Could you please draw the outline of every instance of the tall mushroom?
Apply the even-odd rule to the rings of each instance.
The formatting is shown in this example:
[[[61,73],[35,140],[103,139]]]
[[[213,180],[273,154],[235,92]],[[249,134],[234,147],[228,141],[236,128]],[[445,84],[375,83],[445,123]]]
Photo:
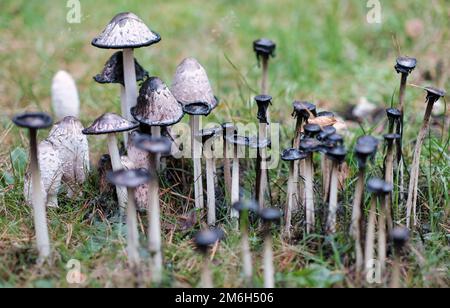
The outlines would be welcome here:
[[[249,217],[250,213],[258,213],[258,204],[254,201],[247,200],[245,201],[240,201],[234,204],[233,207],[235,211],[239,212],[240,216],[241,247],[242,251],[242,267],[245,283],[248,287],[252,287],[253,283],[253,269],[251,252],[249,240]]]
[[[262,63],[262,69],[261,94],[268,94],[268,87],[267,83],[268,77],[268,65],[270,57],[275,57],[276,44],[272,41],[266,38],[262,38],[257,40],[253,42],[253,49],[256,54],[259,66],[260,60]]]
[[[123,50],[123,58],[124,80],[127,105],[126,109],[127,113],[126,119],[130,121],[132,120],[130,109],[136,105],[138,96],[136,72],[134,54],[134,49],[149,46],[159,42],[161,39],[160,35],[149,29],[139,17],[132,13],[120,13],[114,17],[99,36],[93,39],[92,45],[102,49],[116,49]]]
[[[223,159],[224,177],[226,192],[231,195],[232,188],[231,165],[230,160],[233,156],[233,151],[234,153],[233,147],[227,140],[236,134],[236,129],[232,123],[222,123],[223,139]]]
[[[214,230],[206,230],[198,233],[195,237],[194,241],[197,248],[203,257],[203,264],[200,285],[201,288],[209,288],[207,289],[213,288],[213,281],[211,272],[209,267],[210,265],[210,259],[208,255],[208,252],[211,247],[217,243],[220,239],[218,232]]]
[[[183,105],[184,112],[190,115],[191,137],[191,147],[194,171],[194,183],[195,205],[196,209],[203,209],[204,205],[203,188],[201,166],[201,141],[197,137],[201,128],[200,117],[209,115],[212,110],[218,105],[218,100],[214,95],[209,79],[205,70],[195,58],[186,58],[178,66],[172,83],[171,90],[176,99]]]
[[[52,81],[51,93],[52,99],[52,108],[57,120],[61,120],[68,116],[79,117],[80,109],[80,103],[79,96],[76,84],[72,76],[68,72],[64,71],[57,72]]]
[[[390,184],[394,185],[394,142],[402,137],[398,134],[385,134],[384,137],[386,145],[386,154],[384,162],[385,181]],[[389,194],[386,198],[386,217],[389,234],[392,230],[393,226],[393,221],[392,194]]]
[[[172,144],[168,138],[164,137],[157,137],[141,134],[134,139],[133,141],[138,148],[149,153],[149,173],[153,176],[149,184],[149,233],[149,249],[152,260],[152,279],[155,284],[160,284],[162,279],[163,264],[162,251],[161,226],[160,215],[160,201],[159,180],[157,176],[157,157],[160,155],[167,155],[170,153]]]
[[[399,227],[394,229],[391,233],[391,239],[393,244],[394,252],[394,262],[392,275],[391,279],[391,283],[390,288],[401,288],[400,268],[401,262],[401,257],[404,249],[409,239],[409,229]]]
[[[335,147],[328,151],[327,155],[332,162],[331,175],[330,184],[329,207],[328,217],[327,222],[327,232],[334,234],[336,231],[337,216],[338,204],[338,184],[340,169],[342,165],[345,160],[347,153],[346,149],[342,146],[338,147]]]
[[[106,113],[95,120],[91,126],[83,130],[83,134],[88,135],[107,135],[109,154],[110,154],[113,171],[118,171],[124,168],[122,165],[118,147],[116,134],[118,133],[130,131],[135,129],[140,125],[137,123],[131,122],[114,113]],[[121,213],[125,210],[127,201],[127,194],[123,187],[116,186],[117,196]]]
[[[406,206],[407,210],[406,217],[407,223],[407,227],[410,228],[412,222],[416,227],[417,223],[417,211],[418,183],[420,168],[420,159],[422,147],[429,129],[430,124],[430,120],[434,104],[446,95],[445,90],[435,88],[431,87],[425,87],[427,94],[426,100],[427,106],[425,113],[422,127],[418,135],[414,152],[413,161],[410,174],[410,179],[408,197]]]
[[[297,194],[294,171],[295,169],[295,163],[301,160],[306,159],[307,155],[299,150],[297,149],[288,149],[282,152],[281,159],[285,161],[289,162],[289,175],[287,193],[287,199],[285,211],[285,228],[284,232],[287,238],[291,238],[292,220],[292,212],[294,207],[294,203],[299,202],[296,200]]]
[[[128,194],[127,217],[127,253],[129,262],[132,268],[137,269],[140,263],[139,248],[139,237],[135,199],[135,189],[140,186],[150,181],[151,177],[147,170],[143,169],[135,169],[133,170],[121,170],[108,173],[107,178],[110,183],[119,187],[126,187]]]
[[[44,113],[23,113],[25,114],[16,115],[12,120],[15,125],[29,130],[30,148],[30,166],[32,182],[32,195],[33,215],[37,246],[39,257],[38,263],[45,262],[50,256],[51,250],[47,222],[45,201],[42,193],[41,180],[37,150],[37,131],[40,129],[44,129],[49,128],[52,124],[52,120],[50,116]]]
[[[274,278],[275,274],[273,260],[273,252],[272,225],[279,224],[281,217],[281,213],[278,209],[272,208],[263,208],[259,213],[260,218],[263,224],[264,248],[264,288],[275,288],[275,282]]]

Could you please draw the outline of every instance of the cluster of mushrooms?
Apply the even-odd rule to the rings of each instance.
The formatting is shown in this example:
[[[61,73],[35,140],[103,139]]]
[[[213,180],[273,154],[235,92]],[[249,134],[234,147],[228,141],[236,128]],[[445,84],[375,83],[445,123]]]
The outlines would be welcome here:
[[[162,38],[146,26],[134,13],[121,13],[112,19],[105,29],[92,43],[97,48],[118,50],[106,63],[103,71],[93,78],[100,84],[119,84],[121,88],[121,115],[106,112],[85,129],[76,117],[55,110],[61,119],[53,128],[48,138],[37,145],[37,131],[52,126],[52,119],[46,113],[28,113],[17,115],[13,120],[16,125],[30,130],[30,171],[25,183],[27,200],[32,204],[37,245],[41,262],[49,259],[51,250],[47,224],[46,206],[58,206],[59,183],[66,183],[68,196],[77,196],[81,185],[89,174],[89,151],[86,135],[106,135],[112,169],[106,179],[115,186],[120,213],[126,217],[127,233],[127,256],[131,268],[139,270],[141,262],[137,210],[147,209],[149,218],[148,243],[151,262],[151,279],[157,285],[161,285],[164,268],[163,246],[160,217],[160,179],[166,166],[165,162],[179,150],[170,129],[187,114],[190,118],[191,138],[190,142],[193,166],[194,206],[200,213],[207,212],[206,228],[195,236],[194,243],[205,258],[200,285],[208,288],[213,286],[210,270],[210,249],[218,245],[225,235],[217,226],[216,199],[218,159],[214,154],[218,143],[223,147],[222,165],[224,189],[231,221],[238,221],[239,228],[232,230],[240,233],[242,240],[242,270],[247,286],[253,286],[253,262],[249,240],[249,230],[252,225],[264,235],[264,286],[270,288],[275,287],[275,270],[273,262],[273,244],[274,226],[283,223],[281,240],[292,241],[299,229],[304,234],[322,233],[331,236],[338,231],[350,232],[354,240],[356,281],[371,269],[369,265],[375,258],[381,263],[382,278],[388,280],[387,269],[388,247],[392,247],[395,258],[390,282],[393,287],[401,287],[400,274],[401,253],[409,238],[409,231],[417,225],[417,190],[421,149],[429,126],[433,104],[446,95],[445,91],[427,86],[426,111],[423,126],[418,136],[410,175],[410,183],[403,215],[393,208],[394,189],[400,187],[400,199],[406,195],[403,186],[404,163],[402,151],[403,123],[407,77],[414,70],[417,60],[402,56],[397,60],[396,71],[402,75],[398,108],[387,109],[388,130],[384,136],[385,146],[384,178],[366,179],[367,166],[374,161],[381,140],[372,136],[362,136],[357,140],[354,150],[359,169],[353,201],[351,227],[340,222],[339,191],[344,187],[340,179],[348,152],[344,145],[345,136],[339,134],[335,126],[335,114],[325,111],[319,112],[314,104],[304,101],[293,102],[295,129],[291,147],[281,152],[281,159],[289,163],[286,201],[283,207],[273,207],[267,162],[270,155],[280,155],[271,151],[270,129],[271,121],[269,109],[273,99],[268,92],[268,60],[275,55],[276,44],[266,38],[254,42],[253,47],[262,66],[261,94],[255,97],[259,127],[257,136],[241,136],[233,122],[209,129],[203,129],[202,118],[207,116],[219,105],[219,99],[215,97],[205,69],[194,58],[187,58],[178,66],[170,89],[161,79],[150,75],[135,59],[133,50],[158,43]],[[257,151],[254,201],[243,198],[240,189],[240,152],[248,148]],[[118,136],[123,136],[127,155],[121,156],[118,144]],[[203,182],[203,160],[205,161],[206,193],[206,212]],[[370,207],[365,206],[365,191],[370,193]],[[321,175],[320,179],[315,177],[319,168]],[[254,223],[257,216],[261,223]]]

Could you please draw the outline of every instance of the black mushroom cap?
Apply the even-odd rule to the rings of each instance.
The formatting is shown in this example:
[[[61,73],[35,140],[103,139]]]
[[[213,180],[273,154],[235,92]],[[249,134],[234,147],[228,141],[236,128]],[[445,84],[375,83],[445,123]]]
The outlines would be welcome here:
[[[145,169],[135,169],[131,170],[122,170],[114,172],[109,172],[107,175],[107,181],[116,186],[131,188],[136,188],[142,185],[147,183],[151,181],[151,176],[149,172]]]
[[[275,57],[276,44],[271,40],[269,39],[263,38],[257,40],[253,42],[253,48],[256,54],[258,59],[261,57],[265,57],[267,58],[270,56]]]
[[[393,189],[393,185],[388,183],[381,179],[377,178],[371,178],[367,183],[368,191],[376,195],[385,195],[391,193]]]
[[[12,120],[14,124],[18,126],[23,128],[34,129],[45,129],[51,127],[53,123],[51,116],[45,113],[39,112],[36,112],[32,113],[24,113],[14,116]]]
[[[124,78],[123,55],[123,51],[119,51],[114,53],[106,63],[102,72],[94,77],[95,81],[101,84],[120,84],[124,85]],[[148,73],[135,59],[135,65],[136,77],[137,81],[142,81],[150,76]]]
[[[217,127],[210,128],[208,129],[204,129],[199,132],[198,137],[202,138],[202,142],[204,143],[214,137],[218,137],[221,133],[222,132],[222,128],[221,126],[217,126]]]
[[[224,139],[226,136],[232,135],[236,135],[237,133],[237,132],[236,128],[234,124],[230,122],[228,122],[221,124],[223,134]]]
[[[255,213],[258,212],[259,206],[257,202],[253,200],[242,200],[233,204],[233,209],[239,212],[240,213],[247,212],[251,212]]]
[[[402,56],[402,57],[397,58],[396,64],[395,68],[398,73],[406,74],[410,74],[415,68],[417,64],[417,60],[415,58],[407,57]]]
[[[159,34],[149,29],[138,16],[132,13],[120,13],[114,17],[99,36],[93,39],[92,44],[93,46],[104,49],[122,49],[146,47],[159,42],[161,38]]]
[[[386,109],[387,118],[394,120],[398,120],[400,119],[402,115],[401,111],[395,108],[390,108]]]
[[[363,144],[357,144],[355,148],[355,155],[358,162],[359,167],[361,168],[365,168],[369,157],[374,157],[377,151],[377,146],[373,144],[361,143]]]
[[[211,112],[212,111],[211,107],[207,103],[199,102],[194,102],[196,103],[192,103],[183,105],[183,111],[187,114],[196,116],[208,116]]]
[[[308,124],[304,126],[304,131],[306,136],[310,138],[314,138],[318,136],[318,135],[322,130],[321,126],[316,124]]]
[[[393,229],[390,236],[396,250],[398,251],[402,249],[406,244],[409,240],[410,236],[410,233],[408,229],[403,227],[398,227],[394,229]]]
[[[432,101],[433,103],[437,101],[441,98],[445,96],[446,96],[446,91],[442,89],[440,89],[433,87],[426,87],[425,90],[427,93],[427,101]]]
[[[374,147],[375,149],[376,150],[380,142],[378,139],[372,136],[363,136],[357,139],[357,145],[365,145]]]
[[[270,148],[271,146],[271,142],[268,138],[260,140],[258,137],[249,137],[248,140],[248,146],[253,149],[261,149]]]
[[[123,132],[133,130],[139,127],[139,123],[129,121],[114,113],[106,113],[94,121],[91,126],[83,130],[83,134],[88,135],[97,135],[115,133]]]
[[[257,102],[258,110],[257,119],[261,122],[259,123],[264,123],[268,124],[267,113],[269,107],[272,103],[272,97],[268,95],[259,95],[255,97],[256,104]]]
[[[344,162],[347,154],[347,150],[342,146],[338,146],[330,149],[326,152],[327,157],[331,160],[336,162],[340,164]]]
[[[171,126],[179,122],[183,118],[184,114],[182,105],[177,101],[163,81],[156,77],[151,77],[142,84],[136,106],[131,109],[132,116],[140,123],[149,126]]]
[[[273,208],[265,208],[259,211],[259,215],[261,219],[264,223],[279,223],[281,219],[282,215],[281,211],[279,209]]]
[[[318,113],[317,112],[317,117],[335,117],[335,114],[332,112],[327,111],[323,111]]]
[[[344,137],[341,135],[336,133],[327,137],[326,142],[333,145],[334,146],[342,145],[344,142]]]
[[[220,239],[220,235],[218,231],[216,230],[205,230],[196,234],[195,239],[194,237],[194,242],[196,246],[201,252],[206,253],[209,248],[210,248],[217,243]]]
[[[399,134],[386,134],[382,137],[384,137],[385,141],[389,143],[393,143],[394,141],[399,140],[401,139],[401,135]]]
[[[233,144],[239,146],[249,146],[250,141],[248,137],[236,135],[230,135],[232,136],[227,136],[226,139],[228,143]]]
[[[309,138],[305,138],[301,140],[300,145],[300,150],[304,151],[305,153],[309,153],[316,152],[320,150],[321,150],[323,144],[319,141],[317,139]]]
[[[323,127],[321,132],[317,135],[317,139],[321,141],[325,141],[328,137],[334,134],[336,134],[337,131],[335,127],[333,126],[325,126],[327,127]]]
[[[281,156],[281,159],[284,161],[293,161],[302,160],[307,158],[307,154],[297,149],[291,148],[292,149],[288,149],[284,150]]]
[[[137,148],[143,151],[148,152],[154,154],[169,155],[171,151],[172,142],[166,137],[156,137],[149,135],[144,134],[140,134],[133,137],[132,141]]]
[[[311,115],[316,116],[317,114],[317,109],[315,105],[309,102],[303,101],[295,101],[293,104],[293,108],[294,110],[292,115],[296,118],[300,118],[304,120],[308,120],[309,119]]]

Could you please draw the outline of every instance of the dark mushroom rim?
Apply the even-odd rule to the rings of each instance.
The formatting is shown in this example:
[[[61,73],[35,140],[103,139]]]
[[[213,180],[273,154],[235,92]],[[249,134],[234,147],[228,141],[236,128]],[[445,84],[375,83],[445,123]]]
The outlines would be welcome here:
[[[110,49],[114,50],[127,49],[134,49],[151,46],[152,45],[160,42],[161,40],[161,36],[157,33],[151,30],[154,35],[155,33],[156,37],[156,38],[145,43],[141,44],[129,45],[109,46],[104,45],[96,43],[97,39],[98,38],[93,39],[91,43],[93,46],[102,49]]]
[[[136,124],[129,127],[115,130],[107,130],[99,132],[96,132],[92,131],[88,128],[85,129],[81,132],[85,135],[101,135],[117,133],[130,131],[134,130],[138,128],[140,124],[138,123],[136,123]]]
[[[32,113],[24,113],[14,116],[12,120],[14,124],[18,126],[23,128],[36,129],[45,129],[50,127],[53,123],[51,116],[45,113],[41,112],[36,112]],[[30,122],[32,119],[34,123],[27,122],[27,118]]]
[[[183,110],[186,114],[196,116],[207,116],[211,113],[212,109],[210,105],[206,103],[202,102],[196,102],[195,103],[183,104],[182,102],[183,107]],[[199,111],[195,111],[189,108],[195,108],[193,107],[198,107],[199,109]]]
[[[121,170],[114,172],[111,171],[107,173],[107,178],[108,182],[116,186],[126,187],[131,188],[136,188],[147,183],[151,181],[151,176],[149,172],[145,169],[135,169],[131,170]]]
[[[133,118],[141,124],[144,125],[151,127],[167,127],[172,126],[180,122],[183,118],[185,114],[184,109],[182,114],[179,118],[171,121],[164,121],[166,122],[156,121],[152,122],[145,119],[135,114],[136,108],[137,107],[132,107],[130,111]]]

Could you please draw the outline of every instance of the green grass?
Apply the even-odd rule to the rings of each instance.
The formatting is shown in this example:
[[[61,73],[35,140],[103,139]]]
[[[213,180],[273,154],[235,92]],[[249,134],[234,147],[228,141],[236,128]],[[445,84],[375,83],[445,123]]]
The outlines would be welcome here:
[[[272,119],[282,124],[282,147],[287,147],[292,135],[291,102],[297,98],[315,101],[321,109],[343,112],[363,96],[383,108],[390,105],[400,82],[392,67],[399,52],[419,58],[419,67],[411,76],[410,83],[420,85],[436,84],[450,89],[447,79],[436,75],[435,67],[441,61],[449,65],[448,53],[450,38],[448,1],[382,1],[383,21],[380,25],[367,24],[365,1],[354,0],[340,1],[335,0],[303,1],[288,0],[240,1],[139,1],[81,1],[83,18],[80,24],[67,24],[65,1],[3,0],[0,4],[0,80],[0,145],[0,287],[67,287],[65,264],[71,259],[80,259],[87,280],[84,286],[96,287],[115,286],[133,286],[133,275],[126,269],[125,240],[119,234],[118,225],[108,213],[107,201],[113,206],[110,196],[98,196],[95,174],[83,188],[83,198],[71,200],[62,197],[60,209],[49,211],[50,230],[55,254],[54,266],[36,267],[31,210],[24,205],[22,194],[24,158],[20,150],[11,155],[14,149],[28,147],[25,132],[13,127],[9,117],[23,110],[50,110],[50,89],[52,76],[60,69],[68,70],[77,80],[82,106],[82,122],[86,125],[105,111],[119,112],[119,91],[117,87],[97,85],[91,78],[100,71],[111,52],[91,47],[90,42],[117,12],[133,11],[164,38],[160,44],[136,51],[136,57],[145,68],[169,84],[178,63],[187,56],[194,56],[204,65],[222,105],[207,119],[212,122],[237,121],[245,123],[256,121],[256,109],[251,97],[258,93],[260,72],[251,45],[253,40],[262,36],[274,39],[278,43],[277,54],[270,67],[270,91],[274,98]],[[449,136],[448,117],[443,117],[434,126],[422,152],[419,201],[422,229],[411,238],[413,250],[404,261],[403,274],[406,285],[412,287],[449,286],[449,212]],[[342,232],[332,239],[319,236],[303,237],[287,245],[278,238],[275,242],[276,280],[279,287],[337,287],[352,286],[353,246],[346,233]],[[190,196],[190,188],[179,185],[163,198],[165,233],[165,286],[197,286],[201,262],[190,241],[193,233],[201,227],[198,223],[188,230],[179,230],[179,223],[192,207],[185,198]],[[240,273],[239,236],[223,217],[221,221],[227,235],[214,258],[214,277],[217,286],[230,287],[243,286]],[[407,163],[411,163],[414,144],[422,120],[424,93],[410,86],[407,93],[405,152]],[[348,159],[349,173],[340,198],[343,210],[340,214],[343,223],[348,224],[356,175],[356,163],[351,154]],[[271,171],[274,199],[279,206],[284,206],[287,166]],[[262,286],[261,239],[256,230],[251,236],[257,271],[255,284]],[[415,38],[406,35],[405,23],[418,17],[424,24],[422,36]],[[105,141],[100,138],[90,138],[92,165],[106,150]],[[250,192],[254,179],[253,162],[247,162],[243,185]],[[375,163],[368,172],[372,176],[382,176],[383,154],[381,148]],[[383,124],[364,121],[361,126],[379,137],[383,132]],[[358,125],[351,125],[346,144],[350,147],[363,132]],[[190,163],[185,161],[186,177],[190,177]],[[175,183],[165,180],[164,187],[170,188]],[[172,237],[169,228],[178,225]]]

